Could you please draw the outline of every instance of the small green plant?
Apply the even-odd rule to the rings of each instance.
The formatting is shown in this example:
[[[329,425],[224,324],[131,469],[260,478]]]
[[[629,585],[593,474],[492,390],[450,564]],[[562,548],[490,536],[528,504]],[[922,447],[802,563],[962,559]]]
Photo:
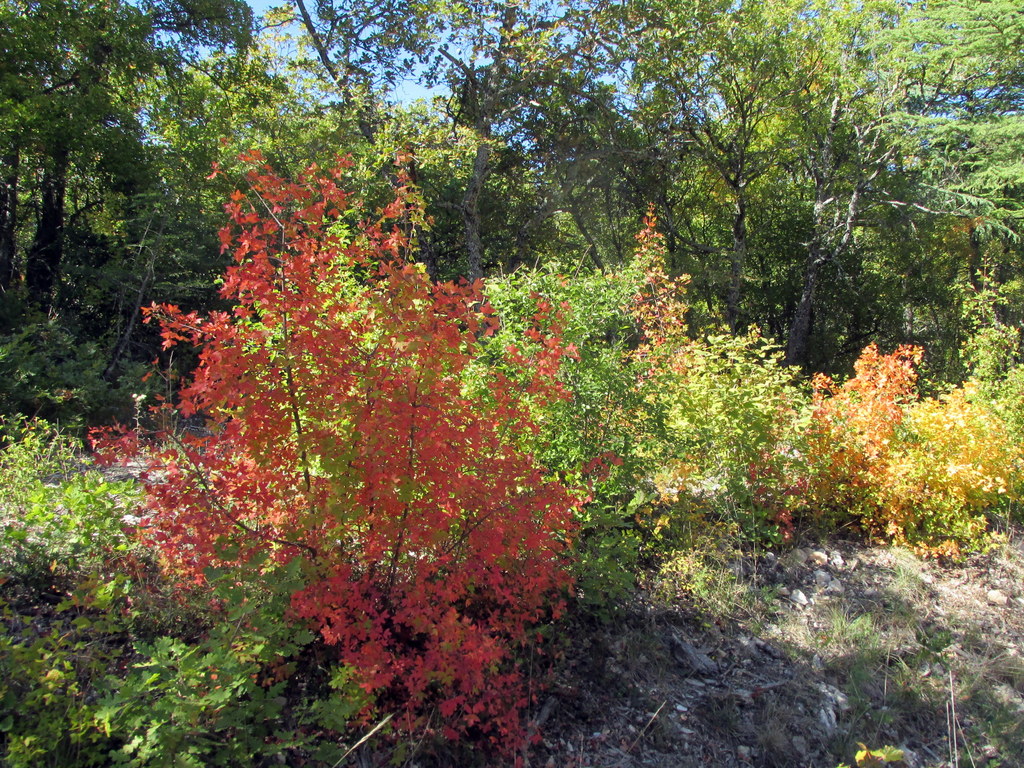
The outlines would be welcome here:
[[[668,438],[675,455],[670,465],[679,468],[674,477],[662,478],[662,492],[671,489],[671,495],[699,499],[714,516],[737,525],[741,536],[748,541],[775,540],[792,532],[792,512],[801,480],[799,416],[807,398],[791,371],[782,366],[780,350],[754,330],[745,336],[710,336],[678,347],[659,376],[658,396],[666,412]]]
[[[663,555],[654,585],[654,596],[670,604],[682,601],[694,607],[702,614],[712,619],[741,619],[756,625],[774,611],[774,591],[753,589],[739,577],[735,566],[744,555],[738,543],[737,528],[733,525],[702,521],[697,529],[684,536],[672,537],[677,549]]]
[[[0,639],[0,746],[4,766],[101,765],[107,739],[91,723],[98,681],[120,662],[130,581],[123,566],[136,548],[126,531],[124,519],[137,500],[132,483],[109,483],[97,472],[84,472],[77,442],[45,422],[16,419],[4,423],[6,443],[0,455],[0,515],[0,568],[3,589],[13,605],[4,604],[4,620],[8,630]]]
[[[54,427],[39,421],[11,420],[4,425],[7,442],[0,455],[0,571],[10,583],[8,589],[18,586],[44,591],[70,592],[79,581],[102,574],[111,575],[119,571],[119,563],[137,548],[126,528],[139,496],[133,481],[108,482],[100,473],[86,470],[76,442]]]
[[[577,596],[592,610],[601,615],[613,613],[635,586],[635,570],[641,537],[634,517],[646,501],[640,488],[646,468],[649,435],[656,431],[642,386],[637,386],[641,368],[628,354],[638,332],[629,308],[646,280],[642,257],[617,271],[579,271],[568,276],[563,265],[556,262],[487,282],[486,296],[503,322],[478,362],[484,368],[501,363],[501,351],[531,331],[539,301],[559,318],[563,343],[573,352],[562,361],[558,377],[569,396],[533,404],[540,429],[535,445],[540,460],[549,469],[590,487],[590,501],[578,511],[580,529],[576,549]]]
[[[56,487],[40,483],[22,499],[19,518],[6,520],[0,539],[0,565],[9,578],[20,584],[42,588],[60,584],[68,590],[89,572],[115,573],[120,560],[128,556],[137,546],[126,531],[126,518],[134,508],[138,496],[135,484],[130,481],[111,483],[95,472],[76,475]]]
[[[336,667],[321,687],[328,698],[286,697],[286,689],[308,675],[299,669],[301,658],[315,638],[303,625],[285,620],[292,591],[301,585],[296,568],[266,568],[264,589],[240,583],[226,573],[207,573],[216,617],[209,631],[197,640],[166,636],[134,644],[134,661],[123,676],[107,676],[104,687],[106,692],[94,709],[95,727],[120,746],[110,752],[112,765],[161,766],[251,765],[264,758],[285,761],[291,750],[310,745],[301,728],[323,735],[324,728],[340,733],[366,702],[350,671]]]
[[[137,596],[126,578],[84,584],[52,610],[22,615],[5,606],[3,618],[10,632],[0,639],[0,763],[15,768],[34,766],[249,766],[264,761],[287,762],[297,749],[331,765],[338,761],[345,730],[368,699],[358,687],[353,671],[325,657],[315,662],[314,634],[288,617],[291,592],[302,584],[295,569],[265,568],[265,586],[244,585],[222,573],[209,572],[209,587],[204,592],[209,629],[196,622],[177,628],[185,636],[163,635],[147,639],[135,636],[137,623],[132,601]]]
[[[42,487],[47,478],[69,474],[79,467],[79,446],[77,442],[57,427],[44,421],[19,417],[8,417],[0,420],[0,508],[5,518],[16,517],[21,514],[31,497]]]
[[[124,580],[114,580],[100,592],[81,590],[75,599],[62,602],[46,614],[20,615],[3,605],[3,620],[9,630],[0,637],[0,763],[11,768],[33,768],[37,766],[79,766],[103,764],[111,742],[94,726],[96,684],[108,671],[122,663],[123,649],[118,640],[124,628],[116,613],[106,610],[112,600],[123,596]],[[96,604],[88,610],[81,603],[90,601]]]

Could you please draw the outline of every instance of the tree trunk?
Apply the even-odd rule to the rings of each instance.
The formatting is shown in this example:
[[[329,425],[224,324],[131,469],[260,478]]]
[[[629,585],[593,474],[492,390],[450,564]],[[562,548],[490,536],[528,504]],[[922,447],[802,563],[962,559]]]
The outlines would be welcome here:
[[[466,233],[467,259],[467,269],[469,281],[473,282],[483,277],[483,259],[482,230],[479,202],[488,171],[491,148],[484,137],[476,152],[473,165],[473,170],[462,201],[461,210]]]
[[[30,300],[47,312],[51,307],[54,288],[58,280],[63,253],[64,229],[64,210],[68,156],[67,150],[62,148],[56,151],[52,159],[52,165],[44,170],[41,186],[41,207],[34,240],[26,260],[25,277]]]
[[[8,291],[15,280],[16,272],[16,241],[18,177],[19,156],[17,150],[12,150],[1,159],[6,171],[0,182],[0,294]]]
[[[806,364],[808,344],[812,323],[813,304],[821,267],[824,261],[818,246],[812,244],[809,248],[802,294],[796,309],[789,333],[785,361],[787,365],[801,366]]]
[[[727,322],[731,333],[736,333],[739,325],[739,305],[741,297],[742,283],[742,278],[747,256],[747,214],[746,201],[743,192],[739,190],[735,203],[732,232],[733,236],[733,247],[730,266],[730,279],[727,297]]]

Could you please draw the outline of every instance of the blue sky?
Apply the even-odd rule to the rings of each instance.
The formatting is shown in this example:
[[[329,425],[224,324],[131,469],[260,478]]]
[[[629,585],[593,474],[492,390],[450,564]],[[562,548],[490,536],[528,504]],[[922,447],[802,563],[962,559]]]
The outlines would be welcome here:
[[[279,1],[274,3],[270,0],[247,0],[249,4],[257,15],[260,15],[270,8],[276,5],[282,5],[283,3]]]

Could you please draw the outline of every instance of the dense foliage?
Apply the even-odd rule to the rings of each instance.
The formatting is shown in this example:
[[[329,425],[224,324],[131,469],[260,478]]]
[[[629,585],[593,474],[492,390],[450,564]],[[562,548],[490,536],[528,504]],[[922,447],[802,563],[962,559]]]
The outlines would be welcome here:
[[[236,154],[256,147],[289,174],[312,162],[328,164],[339,149],[353,156],[359,193],[378,204],[387,202],[394,153],[405,152],[429,222],[417,235],[414,252],[434,279],[489,276],[543,263],[560,264],[573,275],[624,267],[632,258],[632,239],[650,205],[661,223],[669,272],[691,275],[690,333],[760,330],[806,370],[843,373],[866,344],[923,346],[934,379],[957,384],[965,373],[972,307],[978,294],[1017,284],[1020,272],[1020,179],[1013,148],[1020,129],[1022,17],[1014,2],[869,3],[713,3],[670,0],[653,4],[570,2],[487,3],[469,7],[434,2],[377,6],[348,0],[277,7],[258,25],[236,0],[143,4],[8,0],[0,12],[11,41],[1,63],[0,287],[5,293],[0,319],[0,409],[81,424],[130,414],[139,368],[159,352],[159,340],[139,320],[138,307],[156,300],[206,310],[218,302],[210,282],[225,265],[216,248],[218,202],[237,182]],[[1019,311],[1006,302],[999,322],[1017,324]],[[212,162],[227,172],[206,180]]]
[[[186,341],[201,347],[199,364],[176,409],[184,417],[202,413],[212,436],[187,435],[148,451],[146,526],[153,527],[152,542],[182,575],[201,580],[206,567],[231,568],[240,578],[274,580],[276,570],[299,564],[307,584],[291,596],[293,618],[314,627],[378,705],[408,710],[407,728],[422,728],[436,705],[449,736],[482,731],[500,744],[519,734],[519,710],[527,696],[510,651],[530,642],[535,624],[558,612],[567,583],[563,551],[573,533],[574,492],[548,477],[527,451],[538,428],[525,403],[541,408],[564,395],[555,375],[565,350],[541,303],[526,336],[538,343],[499,351],[500,365],[471,367],[496,321],[474,285],[432,284],[421,268],[403,259],[408,244],[396,218],[409,215],[401,196],[370,224],[331,177],[310,172],[289,183],[262,168],[249,174],[250,194],[237,194],[227,208],[238,231],[224,230],[223,242],[235,257],[220,291],[234,309],[202,319],[172,306],[154,307],[167,346]],[[115,450],[135,461],[138,432]]]
[[[6,765],[339,764],[360,727],[399,749],[447,740],[495,760],[537,735],[524,721],[557,651],[557,621],[567,604],[606,619],[628,600],[644,567],[685,567],[688,530],[727,530],[745,547],[843,528],[949,559],[990,546],[1024,493],[1020,138],[1024,95],[1024,15],[1014,2],[719,2],[368,3],[346,0],[281,5],[257,24],[238,1],[0,0],[0,267],[0,415],[5,418],[0,490],[2,593],[7,634],[0,642],[0,748]],[[141,476],[131,481],[94,473],[77,439],[95,425],[101,456]],[[23,607],[40,593],[47,608],[33,619]]]

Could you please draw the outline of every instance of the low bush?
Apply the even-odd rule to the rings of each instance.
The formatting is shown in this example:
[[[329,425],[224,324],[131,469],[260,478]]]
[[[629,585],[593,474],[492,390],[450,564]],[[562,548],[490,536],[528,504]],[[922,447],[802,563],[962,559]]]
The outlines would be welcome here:
[[[935,552],[957,555],[962,547],[976,549],[986,546],[989,525],[986,513],[996,510],[1017,499],[1022,459],[1020,444],[1013,439],[1001,419],[976,398],[977,389],[969,384],[940,397],[923,400],[909,407],[903,422],[899,441],[890,450],[884,481],[878,492],[878,506],[884,510],[884,532],[896,542],[922,545]],[[870,520],[876,527],[881,521]]]
[[[693,505],[695,501],[707,514],[736,525],[741,538],[750,541],[775,540],[792,533],[792,513],[796,490],[800,485],[800,414],[806,399],[791,370],[783,367],[779,350],[753,330],[745,336],[712,336],[680,345],[669,360],[669,372],[660,375],[657,395],[666,413],[667,431],[674,454],[671,470],[659,480],[664,497]]]
[[[119,561],[129,557],[136,546],[126,530],[125,518],[134,508],[138,495],[132,482],[110,482],[83,462],[79,445],[75,440],[45,422],[12,420],[6,426],[7,444],[0,453],[0,509],[3,525],[0,535],[0,567],[10,590],[16,588],[63,594],[84,579],[112,578],[119,571]]]
[[[629,308],[646,281],[644,258],[637,259],[620,269],[603,272],[576,269],[570,277],[558,262],[489,281],[485,293],[501,322],[501,328],[486,341],[486,352],[480,363],[485,369],[504,357],[499,352],[510,344],[522,344],[522,339],[535,332],[538,300],[557,316],[562,343],[573,352],[562,361],[557,378],[569,397],[551,398],[531,405],[539,430],[535,450],[542,464],[574,484],[588,487],[590,499],[577,513],[579,530],[574,553],[577,597],[589,610],[606,615],[623,605],[634,588],[641,537],[635,517],[643,499],[642,488],[648,464],[649,437],[657,430],[642,387],[637,386],[639,367],[629,352],[637,340],[637,327]]]
[[[812,381],[813,395],[811,419],[807,434],[808,487],[805,502],[810,518],[824,529],[829,530],[852,519],[865,521],[870,529],[877,531],[885,528],[885,521],[875,518],[884,512],[879,509],[877,490],[885,485],[888,457],[899,427],[903,422],[906,406],[916,400],[917,364],[921,361],[922,349],[903,345],[886,356],[874,345],[869,345],[854,364],[855,375],[840,385],[825,375],[816,375]]]
[[[852,519],[878,537],[934,554],[959,555],[964,548],[971,550],[986,546],[988,523],[985,513],[1016,499],[1020,483],[1021,451],[1003,419],[979,395],[977,386],[971,383],[937,398],[918,399],[915,384],[922,350],[904,346],[886,356],[870,345],[855,365],[856,375],[839,387],[823,376],[815,379],[814,407],[808,441],[809,485],[804,502],[809,514],[827,529]]]
[[[98,680],[99,697],[92,709],[93,728],[107,740],[109,764],[143,767],[200,766],[246,766],[273,761],[278,763],[328,761],[334,764],[341,755],[345,728],[355,715],[363,698],[353,681],[332,690],[322,671],[310,669],[310,652],[314,647],[314,634],[297,622],[284,620],[292,590],[301,586],[294,572],[278,569],[267,571],[267,585],[258,588],[237,582],[231,573],[207,573],[212,626],[197,638],[166,636],[137,640],[121,662],[122,672]]]
[[[444,736],[507,750],[521,737],[520,713],[529,696],[517,651],[538,645],[537,626],[556,614],[571,583],[566,560],[580,494],[557,480],[528,452],[540,430],[532,410],[565,395],[556,375],[567,350],[543,305],[527,338],[501,349],[501,360],[482,372],[475,363],[498,323],[476,286],[431,283],[422,268],[404,261],[411,204],[401,197],[371,218],[339,187],[340,169],[330,176],[312,172],[292,183],[277,177],[254,156],[250,194],[237,193],[227,208],[233,222],[221,239],[234,256],[221,293],[235,308],[203,318],[168,307],[155,308],[168,346],[183,342],[201,348],[199,366],[176,407],[183,416],[205,415],[209,434],[149,444],[137,432],[109,438],[104,448],[123,457],[147,456],[145,521],[147,539],[184,579],[202,580],[208,567],[226,569],[242,583],[258,583],[277,568],[297,568],[304,585],[291,593],[290,619],[317,632],[360,687],[358,715],[367,723],[381,713],[395,713],[395,727],[425,735],[439,712]]]

